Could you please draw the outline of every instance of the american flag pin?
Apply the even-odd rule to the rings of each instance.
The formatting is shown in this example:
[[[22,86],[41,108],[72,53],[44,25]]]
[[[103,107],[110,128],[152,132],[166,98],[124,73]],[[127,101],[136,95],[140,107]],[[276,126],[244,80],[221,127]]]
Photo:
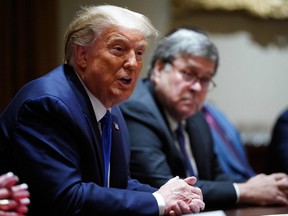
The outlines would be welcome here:
[[[116,130],[119,130],[119,128],[118,124],[114,123],[114,126]]]

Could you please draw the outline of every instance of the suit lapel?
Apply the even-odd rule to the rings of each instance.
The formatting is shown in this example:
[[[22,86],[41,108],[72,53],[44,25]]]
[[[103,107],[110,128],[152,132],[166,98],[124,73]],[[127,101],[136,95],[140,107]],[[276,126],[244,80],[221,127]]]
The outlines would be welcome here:
[[[97,167],[101,175],[100,180],[103,181],[104,170],[104,161],[102,151],[102,144],[100,132],[99,130],[97,121],[94,113],[92,105],[88,96],[82,84],[71,66],[67,65],[64,66],[66,67],[65,74],[67,78],[67,79],[72,87],[72,88],[75,93],[78,103],[74,105],[79,105],[79,109],[81,109],[84,117],[86,121],[87,132],[89,132],[92,142],[92,146],[91,146],[94,150],[96,156],[97,164],[98,164],[102,165]]]
[[[145,79],[143,83],[144,87],[142,91],[136,91],[144,94],[145,98],[141,97],[142,96],[137,97],[144,101],[151,110],[153,110],[153,114],[155,117],[155,125],[159,125],[159,127],[164,128],[160,130],[164,132],[165,141],[163,145],[163,147],[168,154],[171,162],[172,170],[177,170],[178,176],[180,172],[180,177],[186,177],[186,171],[184,162],[184,158],[180,150],[176,147],[174,137],[174,132],[170,127],[169,123],[166,117],[163,109],[160,103],[157,101],[151,81],[147,79]],[[150,93],[151,94],[146,94],[142,92],[146,90],[147,89]]]

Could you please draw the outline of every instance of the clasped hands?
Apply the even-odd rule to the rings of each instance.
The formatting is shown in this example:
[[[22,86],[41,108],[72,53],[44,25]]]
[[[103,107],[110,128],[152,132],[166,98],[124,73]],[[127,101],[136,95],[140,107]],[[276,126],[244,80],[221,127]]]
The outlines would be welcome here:
[[[18,177],[11,172],[10,172],[0,176],[0,216],[22,216],[28,212],[28,206],[30,202],[29,198],[30,194],[29,193],[27,184],[18,184],[19,180]]]
[[[254,204],[262,206],[273,205],[281,205],[288,206],[288,175],[284,173],[274,173],[269,175],[263,174],[259,174],[251,178],[246,182],[237,184],[240,191],[240,203],[247,203]]]
[[[160,188],[157,192],[163,196],[165,203],[165,215],[173,216],[186,214],[193,213],[197,213],[204,209],[205,205],[203,201],[203,197],[202,192],[199,187],[193,186],[197,180],[196,177],[189,177],[181,180],[178,176],[169,180],[167,183],[160,187]]]

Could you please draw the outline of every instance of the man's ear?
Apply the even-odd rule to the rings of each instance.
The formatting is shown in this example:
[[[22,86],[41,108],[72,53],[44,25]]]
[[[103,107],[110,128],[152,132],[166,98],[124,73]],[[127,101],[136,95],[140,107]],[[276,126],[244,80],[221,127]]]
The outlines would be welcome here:
[[[154,69],[153,74],[157,77],[159,76],[162,71],[163,73],[164,66],[165,68],[165,63],[163,61],[159,60],[157,60],[154,65]]]
[[[86,50],[85,47],[80,45],[76,45],[75,49],[74,50],[75,61],[77,64],[81,69],[85,69],[87,64],[86,54]]]
[[[151,78],[151,81],[155,84],[156,84],[160,81],[161,77],[161,73],[164,71],[165,63],[163,61],[159,60],[157,60],[154,65],[153,71],[150,78]]]

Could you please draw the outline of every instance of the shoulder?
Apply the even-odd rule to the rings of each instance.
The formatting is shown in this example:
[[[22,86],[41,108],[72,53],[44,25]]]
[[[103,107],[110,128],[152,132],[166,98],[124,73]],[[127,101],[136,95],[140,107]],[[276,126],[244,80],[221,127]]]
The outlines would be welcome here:
[[[121,107],[122,112],[127,113],[138,113],[149,112],[150,109],[155,106],[155,102],[153,97],[150,91],[149,92],[149,87],[147,87],[151,84],[148,83],[148,86],[146,84],[144,80],[139,80],[132,94],[129,98],[129,99],[125,101],[120,104],[120,109]]]
[[[288,109],[287,109],[283,111],[279,117],[279,119],[282,119],[288,121]]]
[[[188,124],[191,125],[196,128],[199,127],[197,128],[202,127],[200,128],[204,127],[206,129],[210,128],[209,127],[207,122],[204,116],[203,112],[200,111],[196,113],[192,116],[187,119]]]

